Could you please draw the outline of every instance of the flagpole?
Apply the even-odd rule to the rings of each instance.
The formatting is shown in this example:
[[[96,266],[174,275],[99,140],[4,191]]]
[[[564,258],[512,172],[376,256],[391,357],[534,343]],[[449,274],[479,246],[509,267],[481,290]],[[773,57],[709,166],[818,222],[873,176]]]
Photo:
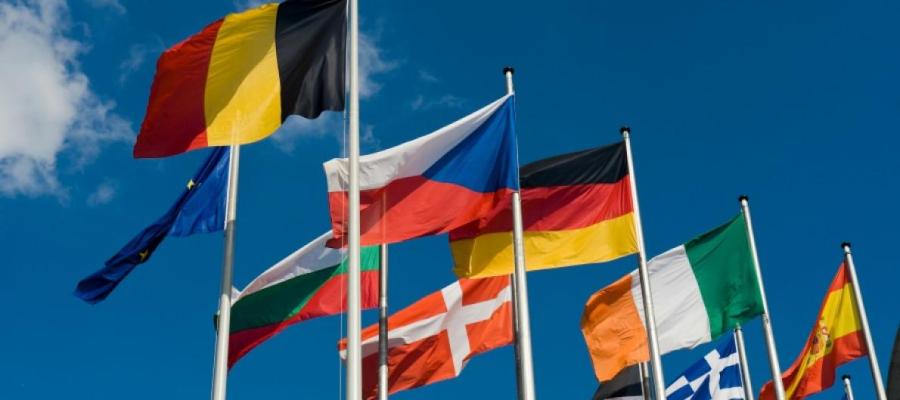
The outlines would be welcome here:
[[[217,331],[213,377],[212,400],[224,400],[226,396],[228,367],[228,357],[230,326],[230,320],[233,271],[233,262],[235,242],[235,229],[238,186],[239,166],[240,145],[232,145],[229,154],[229,163],[228,182],[226,194],[226,214],[224,236],[224,250],[218,310]]]
[[[349,23],[349,95],[348,114],[349,118],[348,129],[349,184],[348,219],[348,280],[347,355],[346,400],[362,400],[361,318],[361,301],[360,297],[361,281],[360,258],[360,214],[359,171],[359,91],[358,26],[358,0],[349,0],[348,15]]]
[[[746,353],[746,350],[741,326],[739,324],[734,330],[733,334],[736,341],[740,364],[741,369],[742,383],[744,390],[744,400],[754,400],[754,396]]]
[[[752,223],[749,205],[749,197],[743,194],[739,199],[746,225],[751,250],[763,308],[763,313],[761,317],[768,354],[773,383],[777,400],[785,400],[785,392],[781,374],[781,369],[778,358],[766,295],[764,287]]]
[[[647,362],[641,362],[638,364],[639,368],[639,372],[642,394],[642,399],[647,400],[651,400],[649,384],[648,367]]]
[[[630,128],[623,126],[620,130],[626,147],[626,153],[631,191],[635,230],[638,242],[639,254],[639,271],[641,291],[643,299],[643,305],[645,312],[645,325],[647,329],[651,362],[650,367],[653,379],[653,388],[654,398],[660,400],[665,399],[665,383],[659,348],[652,297],[647,264],[647,259],[642,228],[634,167],[633,162],[630,138]]]
[[[514,261],[513,286],[514,311],[516,324],[515,335],[518,364],[517,368],[518,396],[519,400],[535,400],[535,395],[530,328],[530,320],[528,303],[526,273],[523,238],[523,223],[520,194],[518,190],[512,193],[513,229]],[[511,67],[504,67],[503,71],[506,81],[507,95],[515,94],[512,77],[515,70]]]
[[[844,386],[844,390],[846,398],[846,400],[854,400],[854,396],[851,384],[851,379],[849,375],[844,375],[843,374],[842,379]]]
[[[383,243],[380,247],[379,282],[379,358],[378,383],[378,400],[388,400],[388,340],[388,293],[388,245]]]
[[[844,242],[841,246],[845,254],[846,265],[849,271],[858,313],[864,334],[870,367],[878,400],[887,400],[881,374],[869,325],[866,311],[864,305],[860,287],[858,281],[855,266],[852,255],[850,242]]]

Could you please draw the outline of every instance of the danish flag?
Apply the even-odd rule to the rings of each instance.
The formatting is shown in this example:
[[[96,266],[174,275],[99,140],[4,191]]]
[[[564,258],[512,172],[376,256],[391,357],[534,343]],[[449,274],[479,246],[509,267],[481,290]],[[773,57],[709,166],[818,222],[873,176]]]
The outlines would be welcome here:
[[[472,356],[513,343],[511,290],[508,276],[480,279],[462,279],[424,298],[389,317],[388,351],[389,393],[426,385],[458,376],[467,362]],[[378,324],[362,330],[363,382],[363,394],[368,399],[376,398],[377,391],[378,349]],[[346,358],[346,338],[338,343],[342,358]]]

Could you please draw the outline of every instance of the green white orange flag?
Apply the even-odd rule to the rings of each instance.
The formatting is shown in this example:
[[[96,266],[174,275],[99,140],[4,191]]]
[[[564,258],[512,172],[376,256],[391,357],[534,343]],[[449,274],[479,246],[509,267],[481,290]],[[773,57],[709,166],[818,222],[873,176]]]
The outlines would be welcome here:
[[[260,275],[232,298],[231,320],[229,346],[229,367],[259,344],[293,324],[318,317],[343,313],[346,302],[347,266],[346,250],[328,248],[324,244],[333,236],[329,231],[276,264]],[[378,270],[380,253],[378,247],[363,247],[361,251],[361,299],[363,308],[369,309],[378,307]]]
[[[829,288],[807,342],[801,353],[787,371],[782,375],[786,398],[792,400],[801,399],[826,389],[834,384],[837,367],[850,361],[868,354],[852,283],[846,265],[842,263]],[[770,380],[764,386],[759,396],[760,400],[775,400],[773,385]]]
[[[739,214],[729,222],[682,245],[658,255],[649,261],[648,265],[660,350],[661,354],[706,343],[731,330],[739,324],[761,314],[763,310],[759,287],[751,254],[745,221]],[[637,270],[595,293],[587,302],[581,321],[582,330],[594,367],[597,379],[602,382],[608,381],[624,368],[649,360],[642,294]]]

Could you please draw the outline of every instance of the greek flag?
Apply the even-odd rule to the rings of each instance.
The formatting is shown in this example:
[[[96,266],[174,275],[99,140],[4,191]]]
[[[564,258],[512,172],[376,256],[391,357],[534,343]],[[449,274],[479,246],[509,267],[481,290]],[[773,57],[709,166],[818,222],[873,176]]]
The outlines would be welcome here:
[[[742,386],[739,358],[733,335],[728,335],[728,339],[723,341],[702,359],[691,366],[666,389],[667,400],[744,400],[744,394]]]

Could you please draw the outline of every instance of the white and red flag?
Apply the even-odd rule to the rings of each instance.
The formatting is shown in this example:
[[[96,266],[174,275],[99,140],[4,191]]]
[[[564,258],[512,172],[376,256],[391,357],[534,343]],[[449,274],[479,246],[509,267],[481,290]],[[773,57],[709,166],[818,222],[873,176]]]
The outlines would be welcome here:
[[[458,376],[467,362],[472,356],[513,343],[511,288],[508,276],[480,279],[462,279],[424,298],[389,317],[388,322],[389,331],[388,342],[389,394]],[[363,393],[365,398],[374,399],[377,393],[378,349],[378,324],[362,330],[363,380]],[[346,356],[346,338],[338,342],[342,358]]]

